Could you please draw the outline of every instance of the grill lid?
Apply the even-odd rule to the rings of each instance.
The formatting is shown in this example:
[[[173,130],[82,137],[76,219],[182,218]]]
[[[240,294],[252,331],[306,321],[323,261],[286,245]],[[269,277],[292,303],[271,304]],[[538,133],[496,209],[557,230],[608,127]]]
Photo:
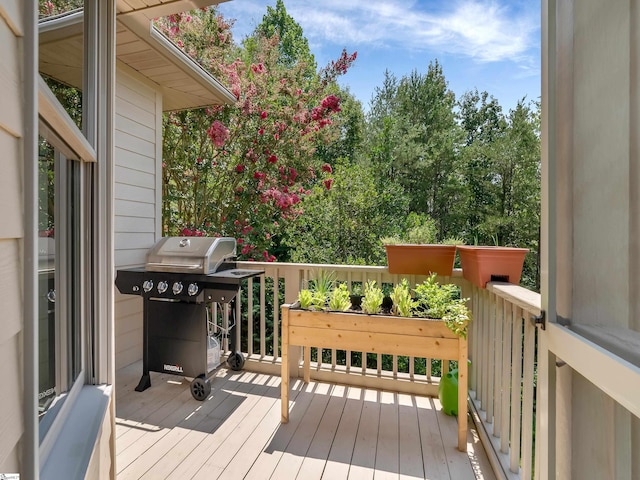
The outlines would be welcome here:
[[[145,267],[147,271],[166,272],[197,273],[207,274],[215,273],[223,262],[234,258],[236,254],[236,239],[228,237],[163,237],[149,250]]]

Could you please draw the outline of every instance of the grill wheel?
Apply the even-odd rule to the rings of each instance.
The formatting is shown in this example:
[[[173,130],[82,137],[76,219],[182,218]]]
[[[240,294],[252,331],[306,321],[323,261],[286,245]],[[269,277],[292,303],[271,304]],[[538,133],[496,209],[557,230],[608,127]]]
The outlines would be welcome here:
[[[203,401],[207,398],[211,391],[211,384],[209,380],[203,374],[193,379],[190,386],[191,393],[194,398],[199,401]]]
[[[239,371],[243,368],[245,361],[244,356],[239,352],[235,352],[230,354],[227,360],[227,363],[230,368],[235,371]]]

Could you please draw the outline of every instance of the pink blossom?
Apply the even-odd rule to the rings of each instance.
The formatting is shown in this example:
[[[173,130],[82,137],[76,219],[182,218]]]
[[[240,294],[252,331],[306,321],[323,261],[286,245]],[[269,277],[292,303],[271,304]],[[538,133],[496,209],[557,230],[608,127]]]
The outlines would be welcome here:
[[[340,101],[336,96],[332,94],[333,95],[329,95],[323,99],[321,103],[322,107],[323,108],[329,110],[333,112],[337,112],[341,111],[340,106]]]
[[[312,109],[311,116],[312,120],[316,120],[316,121],[321,119],[324,111],[321,107],[315,107]]]
[[[252,64],[251,67],[252,71],[255,73],[261,74],[267,72],[263,63],[258,63],[260,64]]]
[[[254,174],[254,179],[258,179],[259,180],[265,178],[265,174],[262,172],[256,171]]]
[[[268,158],[268,162],[273,164],[277,163],[278,158],[277,157],[276,155],[270,155]]]
[[[321,168],[323,172],[332,173],[332,166],[327,163],[325,163]]]
[[[265,134],[264,133],[264,129],[262,128],[261,128],[258,130],[258,134],[261,135]]]
[[[240,173],[244,172],[245,168],[245,166],[241,164],[240,164],[236,166],[236,170],[239,174]]]
[[[209,137],[217,147],[222,147],[227,139],[229,138],[229,131],[219,120],[215,120],[207,131]]]
[[[323,182],[324,185],[327,190],[330,190],[333,182],[333,179],[331,178],[327,179],[326,178]]]
[[[269,114],[265,111],[262,111],[260,115],[261,117],[261,119],[266,119],[268,115]]]

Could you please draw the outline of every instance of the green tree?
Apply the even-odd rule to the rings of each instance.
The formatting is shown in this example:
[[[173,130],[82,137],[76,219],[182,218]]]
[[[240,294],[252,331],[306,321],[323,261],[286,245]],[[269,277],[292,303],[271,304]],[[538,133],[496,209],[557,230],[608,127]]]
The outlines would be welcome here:
[[[450,236],[453,232],[451,216],[456,212],[453,206],[459,195],[459,180],[457,174],[457,152],[461,133],[454,114],[455,96],[449,89],[441,66],[437,61],[430,63],[426,75],[415,71],[397,81],[393,75],[386,71],[383,86],[375,91],[367,126],[370,135],[367,142],[371,163],[379,169],[386,181],[397,182],[409,199],[409,211],[426,214],[433,218],[437,225],[439,238]]]
[[[305,72],[308,78],[313,78],[316,74],[316,64],[315,59],[309,48],[307,39],[304,36],[302,27],[287,13],[283,0],[277,0],[275,8],[267,6],[267,13],[263,16],[262,21],[257,27],[255,33],[260,34],[268,38],[278,36],[279,61],[285,68],[290,68],[300,63],[305,65]]]
[[[382,190],[378,189],[375,169],[356,163],[338,162],[333,173],[335,180],[329,188],[319,185],[302,202],[303,214],[289,226],[285,241],[287,246],[291,251],[291,261],[302,262],[342,264],[385,264],[385,257],[380,238],[397,232],[398,222],[403,222],[407,206],[405,197],[396,185],[390,183]]]

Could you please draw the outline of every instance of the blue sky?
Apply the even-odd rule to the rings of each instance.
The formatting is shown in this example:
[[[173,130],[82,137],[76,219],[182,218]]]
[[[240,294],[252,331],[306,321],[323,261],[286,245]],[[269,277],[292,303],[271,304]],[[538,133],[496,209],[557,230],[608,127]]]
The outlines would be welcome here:
[[[325,0],[312,2],[308,0],[284,0],[287,11],[301,26],[319,66],[325,66],[331,59],[336,59],[345,47],[349,53],[357,51],[358,57],[354,65],[340,81],[341,85],[347,86],[367,110],[375,88],[381,86],[386,68],[399,79],[415,70],[426,74],[429,63],[435,59],[441,64],[450,89],[459,97],[466,91],[477,88],[496,97],[506,112],[525,96],[527,101],[540,99],[540,0]],[[238,42],[253,30],[266,12],[267,5],[274,7],[276,0],[234,0],[219,5],[220,12],[227,18],[235,18],[234,36]]]

